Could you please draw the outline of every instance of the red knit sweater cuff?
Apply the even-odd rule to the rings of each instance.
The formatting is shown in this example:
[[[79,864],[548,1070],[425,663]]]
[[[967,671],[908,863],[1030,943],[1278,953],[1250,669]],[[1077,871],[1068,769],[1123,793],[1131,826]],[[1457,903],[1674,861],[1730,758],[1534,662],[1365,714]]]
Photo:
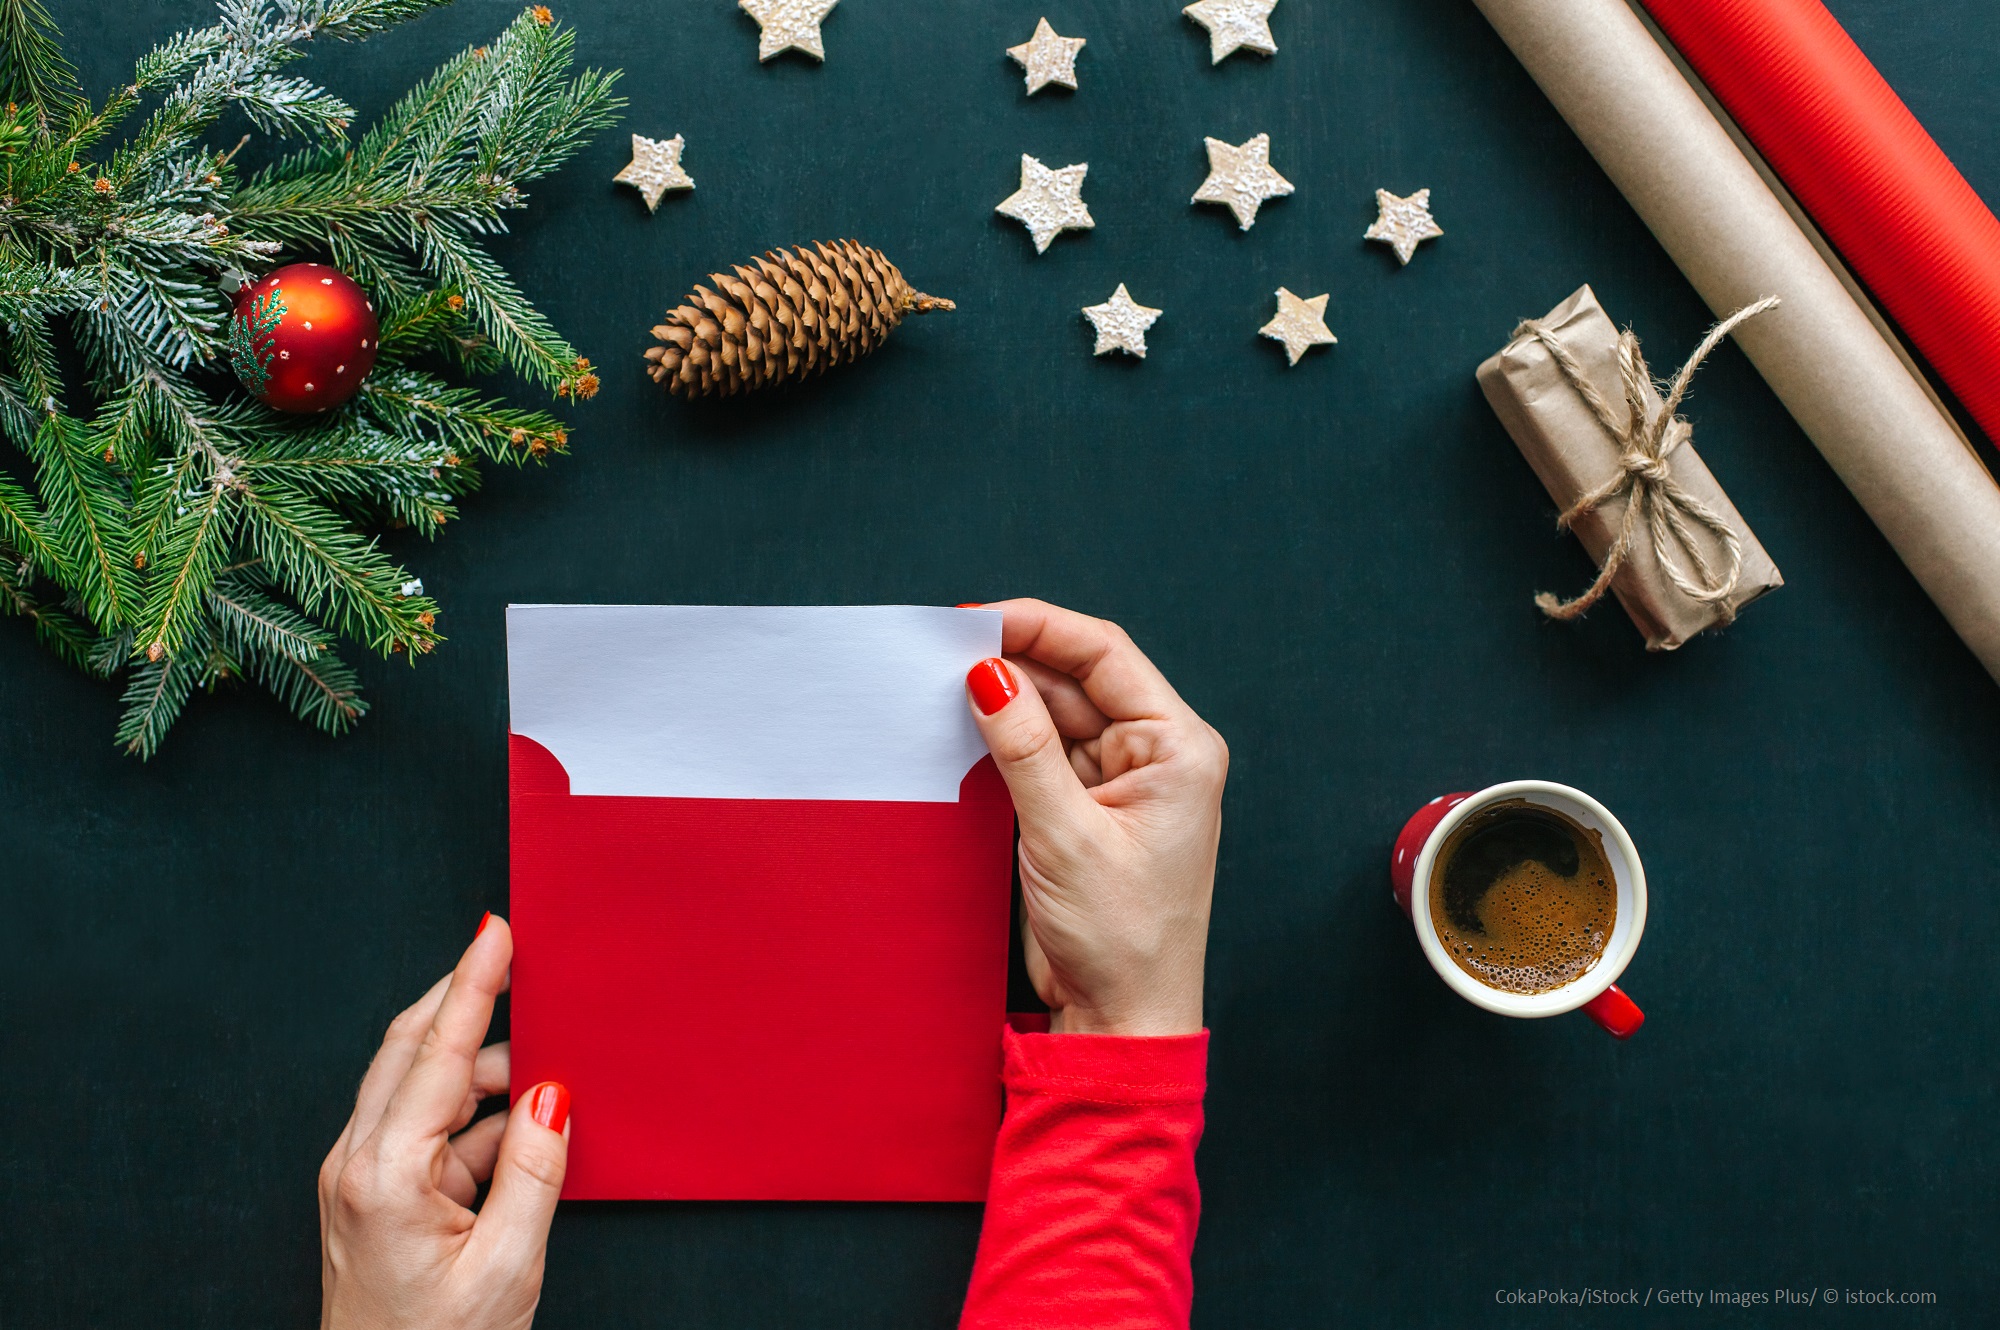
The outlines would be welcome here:
[[[1205,1095],[1208,1029],[1192,1035],[1149,1037],[1084,1034],[1021,1033],[1011,1026],[1004,1031],[1004,1085],[1010,1096],[1036,1094],[1093,1102],[1139,1105],[1200,1103]]]

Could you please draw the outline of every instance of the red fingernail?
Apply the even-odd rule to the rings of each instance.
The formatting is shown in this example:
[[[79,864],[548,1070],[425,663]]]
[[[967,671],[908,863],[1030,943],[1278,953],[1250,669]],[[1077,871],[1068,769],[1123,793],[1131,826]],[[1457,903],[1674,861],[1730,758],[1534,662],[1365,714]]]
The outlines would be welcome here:
[[[967,685],[975,703],[982,714],[991,715],[1007,705],[1019,692],[1008,665],[998,658],[989,658],[974,666],[967,675]]]
[[[483,914],[475,933],[475,939],[482,934],[492,917],[492,913],[488,911]]]
[[[550,1081],[540,1083],[529,1090],[530,1115],[537,1124],[559,1133],[564,1129],[570,1113],[570,1093],[564,1084]]]
[[[955,608],[982,608],[984,603],[974,602],[959,603]]]

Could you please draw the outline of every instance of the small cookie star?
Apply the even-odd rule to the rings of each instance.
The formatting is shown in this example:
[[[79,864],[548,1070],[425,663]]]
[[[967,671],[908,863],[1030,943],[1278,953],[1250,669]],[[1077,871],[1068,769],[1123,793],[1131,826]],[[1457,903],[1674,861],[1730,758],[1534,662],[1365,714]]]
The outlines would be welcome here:
[[[1403,266],[1410,262],[1420,242],[1445,235],[1429,211],[1430,190],[1425,187],[1405,199],[1382,189],[1376,190],[1379,218],[1365,233],[1365,239],[1390,244]]]
[[[1268,57],[1278,50],[1267,22],[1278,0],[1200,0],[1183,8],[1183,13],[1210,32],[1212,64],[1218,64],[1237,49],[1246,49]]]
[[[1007,54],[1024,69],[1027,94],[1032,95],[1048,84],[1055,83],[1074,90],[1078,87],[1074,66],[1076,57],[1085,44],[1085,39],[1060,37],[1044,17],[1039,20],[1034,36],[1027,42],[1007,49]]]
[[[825,58],[820,26],[838,0],[739,0],[739,7],[760,25],[759,61],[767,61],[788,49],[797,49],[823,62]]]
[[[1337,340],[1324,323],[1324,314],[1329,298],[1329,293],[1309,298],[1301,298],[1281,286],[1275,293],[1278,304],[1276,316],[1259,330],[1261,335],[1279,341],[1284,345],[1291,365],[1295,366],[1311,346],[1336,344]]]
[[[1083,308],[1082,312],[1096,329],[1095,355],[1103,355],[1115,350],[1143,359],[1147,353],[1145,333],[1164,311],[1135,303],[1125,285],[1121,282],[1111,297],[1104,303]]]
[[[1023,222],[1033,237],[1037,253],[1043,253],[1058,232],[1069,229],[1092,229],[1095,223],[1079,194],[1088,168],[1088,163],[1074,164],[1052,171],[1031,155],[1022,154],[1020,188],[995,208],[998,213]]]
[[[641,193],[650,212],[655,210],[663,194],[669,190],[694,189],[695,183],[682,167],[681,155],[685,145],[683,136],[677,134],[669,140],[655,140],[633,133],[632,137],[632,161],[614,177],[614,182],[632,185]]]
[[[1204,138],[1210,165],[1209,175],[1191,199],[1191,203],[1209,202],[1225,204],[1232,210],[1242,231],[1253,226],[1261,201],[1291,194],[1295,187],[1269,165],[1270,138],[1268,134],[1260,133],[1241,145],[1233,146],[1212,137]]]

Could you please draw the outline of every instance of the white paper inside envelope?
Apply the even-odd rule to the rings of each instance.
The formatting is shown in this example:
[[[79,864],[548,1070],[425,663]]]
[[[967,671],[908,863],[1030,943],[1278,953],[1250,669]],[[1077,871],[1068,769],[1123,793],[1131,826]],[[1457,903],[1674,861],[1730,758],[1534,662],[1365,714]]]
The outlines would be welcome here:
[[[916,606],[794,607],[520,605],[506,610],[511,730],[544,746],[566,769],[573,795],[956,802],[962,778],[987,750],[967,707],[964,676],[977,661],[1000,654],[1002,616],[998,611]]]

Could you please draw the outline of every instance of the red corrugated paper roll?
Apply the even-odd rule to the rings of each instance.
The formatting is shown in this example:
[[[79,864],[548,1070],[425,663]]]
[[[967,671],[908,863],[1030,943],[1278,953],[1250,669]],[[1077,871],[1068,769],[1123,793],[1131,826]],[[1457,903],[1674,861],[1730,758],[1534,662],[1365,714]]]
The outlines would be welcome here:
[[[2000,442],[2000,222],[1819,0],[1643,0],[1645,6],[1840,253],[1939,373],[1991,439]]]

